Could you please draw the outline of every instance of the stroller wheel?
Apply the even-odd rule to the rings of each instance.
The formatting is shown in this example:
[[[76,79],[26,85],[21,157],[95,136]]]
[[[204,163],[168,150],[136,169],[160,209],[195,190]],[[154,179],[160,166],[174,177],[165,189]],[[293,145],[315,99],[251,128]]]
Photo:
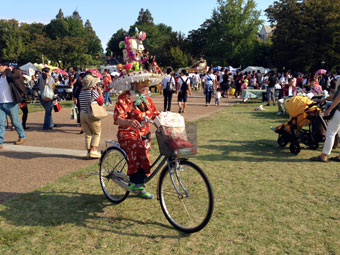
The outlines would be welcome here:
[[[282,135],[281,134],[278,138],[277,142],[280,147],[285,147],[288,143],[287,139]]]
[[[309,148],[313,150],[315,150],[319,148],[319,143],[313,143],[309,145]]]
[[[299,144],[297,143],[292,143],[289,148],[291,152],[291,153],[296,154],[298,154],[301,150],[301,148]]]

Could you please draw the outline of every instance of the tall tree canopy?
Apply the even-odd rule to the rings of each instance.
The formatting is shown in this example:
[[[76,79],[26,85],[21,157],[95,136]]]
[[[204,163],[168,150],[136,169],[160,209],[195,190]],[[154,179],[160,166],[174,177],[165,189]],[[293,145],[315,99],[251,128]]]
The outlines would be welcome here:
[[[84,25],[78,12],[76,10],[72,16],[64,17],[62,10],[60,9],[55,19],[51,20],[49,24],[45,25],[37,23],[30,24],[20,23],[15,20],[0,20],[0,57],[23,64],[29,62],[40,62],[42,54],[55,65],[59,65],[65,68],[74,65],[81,66],[97,64],[101,62],[102,49],[100,40],[93,29],[89,20],[86,21]]]
[[[284,67],[295,70],[306,71],[314,71],[320,68],[325,68],[329,70],[334,70],[340,67],[340,1],[328,0],[281,0],[275,2],[265,11],[273,27],[275,27],[272,38],[273,46],[273,60],[276,66],[280,68]]]
[[[199,29],[191,31],[188,36],[188,40],[192,54],[197,58],[201,56],[205,57],[208,61],[214,65],[245,65],[253,63],[252,52],[256,44],[259,28],[262,23],[260,19],[260,11],[256,11],[256,5],[254,0],[217,0],[218,7],[213,10],[212,17],[204,22]]]

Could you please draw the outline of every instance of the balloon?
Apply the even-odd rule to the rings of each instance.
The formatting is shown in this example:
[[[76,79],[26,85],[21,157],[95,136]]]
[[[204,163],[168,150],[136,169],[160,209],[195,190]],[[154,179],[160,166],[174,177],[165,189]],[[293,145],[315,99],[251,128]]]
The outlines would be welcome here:
[[[139,62],[135,62],[134,61],[133,66],[134,71],[139,71],[140,69],[139,65],[140,67]]]
[[[129,63],[125,65],[124,67],[125,71],[126,69],[127,71],[132,70],[132,65],[133,64]]]
[[[121,41],[119,44],[119,48],[121,49],[126,47],[126,45],[124,41]]]
[[[138,39],[142,41],[145,40],[146,36],[146,33],[142,31],[140,33],[139,31],[138,38]]]

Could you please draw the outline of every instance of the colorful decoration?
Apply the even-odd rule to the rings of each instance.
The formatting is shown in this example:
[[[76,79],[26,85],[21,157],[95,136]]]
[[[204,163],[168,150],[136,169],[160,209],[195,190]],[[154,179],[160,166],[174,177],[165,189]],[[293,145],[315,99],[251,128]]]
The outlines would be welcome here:
[[[155,57],[149,55],[148,51],[144,49],[143,42],[146,37],[146,33],[142,31],[136,31],[136,35],[133,37],[126,37],[125,40],[119,43],[119,47],[122,49],[124,62],[126,63],[125,65],[119,64],[117,66],[118,71],[120,72],[121,76],[113,81],[113,87],[115,90],[122,91],[131,90],[131,83],[143,83],[147,82],[149,86],[152,86],[160,84],[163,78],[163,74],[155,61]]]

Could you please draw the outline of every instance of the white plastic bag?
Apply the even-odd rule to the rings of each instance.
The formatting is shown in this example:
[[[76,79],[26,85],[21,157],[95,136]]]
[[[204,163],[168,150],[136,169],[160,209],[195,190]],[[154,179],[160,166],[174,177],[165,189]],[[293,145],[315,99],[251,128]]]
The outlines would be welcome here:
[[[54,96],[53,90],[47,85],[45,85],[41,95],[42,100],[47,101],[52,101]]]

